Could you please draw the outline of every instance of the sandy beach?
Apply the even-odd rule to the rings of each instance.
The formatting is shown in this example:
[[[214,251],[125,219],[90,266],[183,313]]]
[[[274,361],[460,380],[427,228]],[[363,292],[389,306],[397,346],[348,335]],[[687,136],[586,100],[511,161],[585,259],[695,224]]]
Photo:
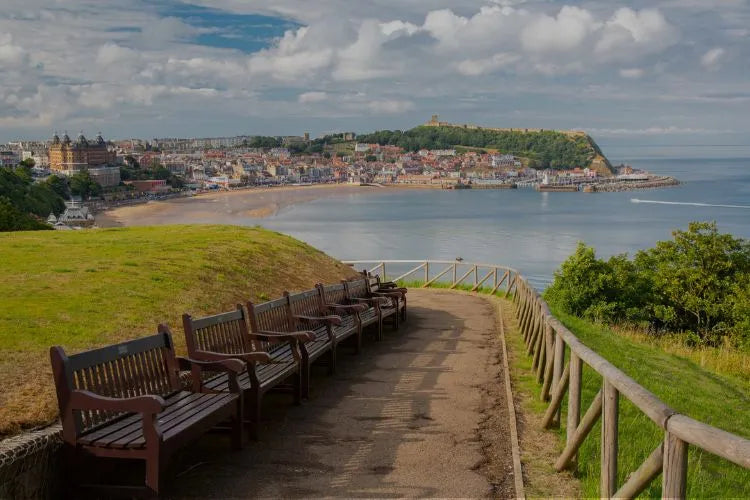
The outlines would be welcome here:
[[[191,223],[238,223],[238,219],[264,218],[275,214],[284,208],[295,204],[309,202],[320,198],[378,191],[382,192],[382,188],[345,184],[326,184],[326,185],[274,187],[207,193],[191,197],[149,202],[135,205],[117,207],[96,215],[97,225],[101,227],[134,226]]]

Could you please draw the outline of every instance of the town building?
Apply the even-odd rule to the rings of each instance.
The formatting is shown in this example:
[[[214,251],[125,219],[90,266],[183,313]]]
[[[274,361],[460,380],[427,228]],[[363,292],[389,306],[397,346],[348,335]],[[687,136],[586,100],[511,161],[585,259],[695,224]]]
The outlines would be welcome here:
[[[72,141],[66,133],[62,139],[55,133],[49,148],[49,163],[52,170],[74,173],[94,167],[98,167],[115,163],[115,153],[109,151],[106,143],[100,134],[92,141],[87,140],[81,132],[76,141]]]

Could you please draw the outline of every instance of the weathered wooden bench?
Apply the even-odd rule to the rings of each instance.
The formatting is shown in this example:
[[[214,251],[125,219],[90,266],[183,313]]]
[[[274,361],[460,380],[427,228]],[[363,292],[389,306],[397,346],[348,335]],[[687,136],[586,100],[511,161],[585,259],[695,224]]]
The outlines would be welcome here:
[[[345,285],[342,283],[328,285],[318,284],[315,286],[319,293],[320,302],[323,308],[323,313],[332,313],[341,317],[342,322],[342,326],[336,328],[337,336],[342,339],[351,334],[350,332],[353,328],[356,333],[356,348],[355,353],[359,353],[362,347],[363,331],[365,327],[378,322],[377,312],[367,304],[358,303],[354,304],[350,303],[347,298]],[[372,311],[368,315],[368,310]]]
[[[218,424],[228,420],[232,422],[231,445],[237,450],[243,445],[242,398],[237,378],[245,366],[237,360],[205,362],[176,357],[170,333],[166,326],[160,325],[159,334],[68,356],[61,346],[51,347],[50,354],[62,425],[68,476],[81,487],[121,489],[125,492],[159,495],[162,471],[171,454]],[[83,460],[91,456],[145,460],[145,486],[106,485],[91,483],[97,476],[82,466]],[[179,370],[207,370],[225,372],[229,389],[221,394],[182,390],[179,378]],[[200,376],[193,379],[194,389],[202,389]]]
[[[383,336],[383,326],[385,319],[390,318],[393,328],[397,329],[399,325],[398,321],[399,317],[396,301],[391,297],[374,296],[369,290],[369,286],[367,278],[363,277],[358,279],[341,282],[345,285],[347,302],[352,304],[361,303],[369,306],[367,311],[359,314],[362,316],[368,316],[374,313],[377,318],[377,336],[378,340],[382,340]]]
[[[379,275],[372,275],[365,270],[361,273],[368,278],[369,291],[376,296],[384,296],[393,298],[396,302],[396,307],[398,308],[400,315],[400,320],[406,321],[407,315],[407,302],[406,295],[409,289],[402,287],[400,287],[395,283],[391,281],[386,282],[382,282]]]
[[[335,373],[338,347],[342,342],[355,335],[355,351],[359,352],[361,345],[361,327],[356,314],[345,314],[352,311],[346,307],[340,307],[332,315],[332,308],[327,306],[324,302],[320,291],[317,287],[309,290],[292,294],[285,292],[290,307],[291,319],[296,328],[311,330],[316,333],[316,338],[329,338],[331,342],[330,357],[330,372]]]
[[[183,315],[183,326],[189,355],[196,359],[211,360],[234,359],[242,360],[246,368],[237,380],[244,395],[249,429],[252,439],[258,439],[262,398],[264,394],[273,389],[293,391],[295,404],[299,404],[302,393],[300,344],[311,337],[308,332],[258,330],[251,333],[248,328],[248,319],[243,305],[237,305],[235,310],[201,318],[193,318],[188,314]],[[268,321],[265,317],[274,314],[274,302],[286,303],[284,298],[270,303],[249,306],[258,316],[255,321]],[[227,376],[219,375],[204,381],[205,387],[217,391],[227,390]]]
[[[312,330],[297,330],[296,323],[292,319],[292,315],[287,296],[260,304],[247,303],[252,334],[288,334],[301,335],[297,344],[300,357],[301,394],[303,398],[309,398],[310,380],[310,368],[312,363],[322,356],[332,348],[332,343],[330,337],[317,335]]]

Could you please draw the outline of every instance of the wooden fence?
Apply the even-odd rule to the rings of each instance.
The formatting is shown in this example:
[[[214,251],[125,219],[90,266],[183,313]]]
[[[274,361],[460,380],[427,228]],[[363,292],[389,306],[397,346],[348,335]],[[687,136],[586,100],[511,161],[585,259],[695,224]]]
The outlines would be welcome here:
[[[513,292],[512,299],[528,355],[532,357],[532,366],[538,383],[542,385],[541,398],[549,403],[542,422],[545,428],[559,428],[564,397],[567,392],[566,446],[553,465],[557,471],[575,467],[578,449],[601,417],[601,456],[600,495],[604,498],[634,498],[661,474],[663,498],[684,498],[686,494],[688,447],[692,445],[750,470],[750,441],[693,419],[672,409],[604,358],[586,346],[550,312],[549,308],[538,292],[515,270],[502,266],[426,260],[422,261],[348,261],[349,264],[377,264],[370,271],[386,276],[386,265],[417,264],[413,269],[395,278],[400,281],[423,270],[423,286],[428,287],[452,271],[450,289],[461,285],[470,275],[474,275],[472,292],[494,276],[491,293],[495,293],[507,277],[505,296]],[[617,476],[619,400],[621,396],[626,398],[664,432],[664,439],[622,485],[617,485]],[[589,408],[581,414],[582,371],[584,363],[602,377],[602,386]],[[434,276],[429,275],[431,267],[447,266]],[[458,266],[468,266],[469,271],[457,278]],[[480,269],[490,270],[480,281]],[[503,277],[498,283],[497,277],[501,272]],[[737,492],[740,497],[748,492]]]

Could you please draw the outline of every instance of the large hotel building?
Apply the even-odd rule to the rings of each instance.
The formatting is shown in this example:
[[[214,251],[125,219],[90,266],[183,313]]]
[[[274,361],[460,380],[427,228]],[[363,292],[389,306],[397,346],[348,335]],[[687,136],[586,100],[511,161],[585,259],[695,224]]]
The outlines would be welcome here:
[[[103,186],[117,185],[120,181],[119,167],[115,167],[116,153],[109,151],[105,141],[100,134],[92,141],[87,140],[81,133],[74,143],[66,133],[62,139],[55,133],[49,147],[49,163],[51,169],[67,175],[71,175],[84,170],[88,170],[92,177]]]

